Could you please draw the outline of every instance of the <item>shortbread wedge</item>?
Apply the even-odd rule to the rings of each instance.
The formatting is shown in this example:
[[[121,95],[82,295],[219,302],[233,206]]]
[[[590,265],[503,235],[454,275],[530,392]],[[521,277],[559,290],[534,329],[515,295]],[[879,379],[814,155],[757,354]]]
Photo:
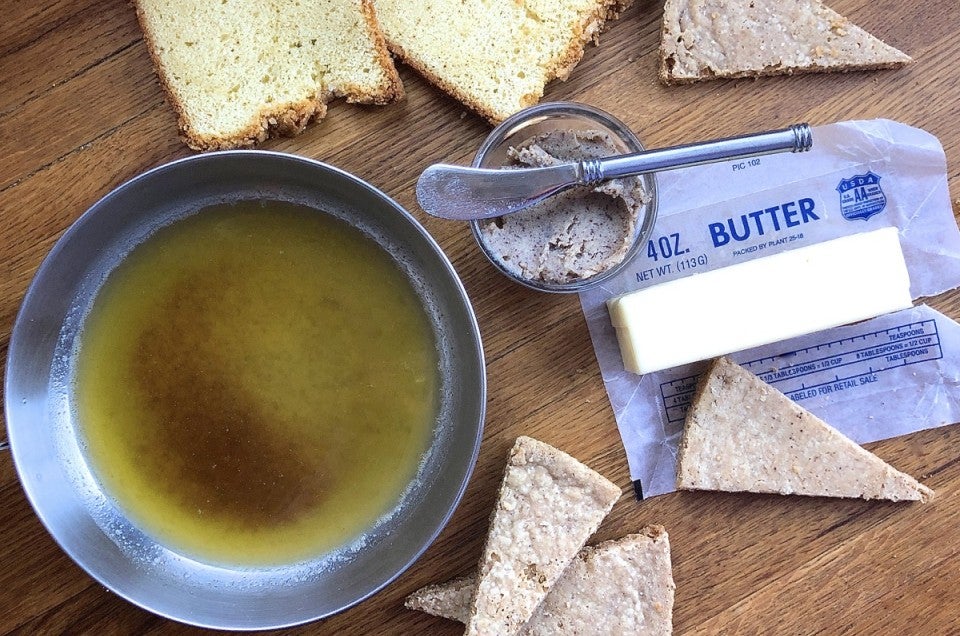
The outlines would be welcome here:
[[[615,19],[634,0],[509,0],[490,2],[486,0],[424,0],[414,3],[403,0],[374,0],[379,21],[391,51],[431,82],[493,123],[497,123],[522,108],[536,104],[544,93],[545,84],[554,79],[565,80],[582,57],[587,43],[597,39],[607,20]]]
[[[471,602],[477,586],[477,575],[475,571],[470,574],[441,583],[428,585],[415,591],[405,599],[405,607],[465,624],[469,618]]]
[[[896,68],[912,61],[909,56],[876,38],[817,0],[666,0],[661,33],[659,78],[666,84],[685,83],[716,78],[752,77],[782,74]]]
[[[934,495],[932,490],[892,467],[730,359],[723,357],[715,360],[700,381],[687,415],[679,450],[677,488],[874,499],[927,501]]]
[[[465,635],[515,634],[530,618],[534,611],[603,520],[621,494],[619,487],[570,456],[544,443],[528,437],[519,437],[511,450],[490,524],[479,567],[477,588],[471,603]]]
[[[310,120],[324,117],[327,102],[339,96],[350,102],[384,104],[402,97],[402,87],[376,20],[371,0],[312,0],[295,6],[274,0],[225,0],[207,3],[185,0],[135,0],[138,17],[159,78],[179,116],[179,125],[188,145],[199,150],[230,148],[252,145],[274,134],[298,135]]]
[[[617,634],[665,635],[672,633],[672,611],[675,588],[672,572],[668,534],[661,526],[648,526],[638,533],[581,550],[520,632],[520,636],[558,636],[569,633],[583,636]],[[462,622],[467,614],[471,592],[476,583],[476,575],[467,575],[444,584],[428,586],[412,594],[406,601],[407,607]]]

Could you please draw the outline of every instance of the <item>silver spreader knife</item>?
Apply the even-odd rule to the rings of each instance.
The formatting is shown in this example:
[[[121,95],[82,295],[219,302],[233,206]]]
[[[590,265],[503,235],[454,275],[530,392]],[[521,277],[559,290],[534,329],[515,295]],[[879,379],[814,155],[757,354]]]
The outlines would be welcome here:
[[[424,211],[434,216],[454,220],[468,220],[498,217],[522,210],[558,193],[579,185],[591,186],[610,179],[684,167],[783,152],[802,152],[810,149],[814,140],[809,124],[801,123],[785,129],[603,158],[536,168],[489,169],[440,164],[431,165],[419,177],[416,189],[417,200]]]

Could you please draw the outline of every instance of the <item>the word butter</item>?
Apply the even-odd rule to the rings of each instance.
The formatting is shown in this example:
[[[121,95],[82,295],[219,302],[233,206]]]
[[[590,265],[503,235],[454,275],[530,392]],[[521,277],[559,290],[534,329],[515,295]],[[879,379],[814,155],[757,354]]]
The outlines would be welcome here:
[[[614,298],[606,303],[617,335],[626,371],[643,374],[766,344],[877,316],[912,306],[909,278],[896,228],[891,227],[832,240],[661,284]]]
[[[762,236],[767,232],[777,232],[784,228],[792,228],[813,221],[820,220],[819,216],[814,212],[815,204],[814,200],[809,198],[802,198],[798,201],[785,203],[741,215],[737,218],[732,217],[723,222],[710,223],[708,227],[714,247],[719,247],[728,243],[732,240],[737,242],[747,240],[752,237]]]

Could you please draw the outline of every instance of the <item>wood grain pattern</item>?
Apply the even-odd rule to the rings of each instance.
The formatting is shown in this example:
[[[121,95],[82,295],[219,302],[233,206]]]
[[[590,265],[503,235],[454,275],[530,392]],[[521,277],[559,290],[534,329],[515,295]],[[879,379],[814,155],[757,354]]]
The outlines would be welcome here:
[[[677,591],[675,626],[678,634],[960,634],[960,426],[946,427],[869,445],[872,451],[936,489],[939,498],[925,506],[733,494],[677,493],[638,503],[634,501],[624,454],[577,299],[536,293],[508,283],[482,258],[466,226],[425,217],[415,205],[413,186],[422,168],[435,161],[468,162],[490,127],[407,69],[400,68],[408,98],[385,109],[332,104],[328,117],[295,139],[271,140],[263,146],[327,161],[367,179],[414,212],[449,255],[475,304],[488,362],[488,420],[479,460],[465,498],[445,530],[420,560],[388,588],[360,606],[327,620],[289,630],[301,634],[459,634],[458,625],[401,608],[404,596],[420,586],[464,573],[475,566],[506,453],[517,434],[532,435],[571,453],[620,484],[625,493],[597,534],[597,541],[617,537],[654,522],[670,531]],[[177,138],[175,118],[156,81],[131,7],[120,0],[8,2],[0,31],[0,353],[5,357],[15,313],[36,268],[58,237],[87,207],[114,187],[146,169],[191,153]],[[955,0],[935,0],[916,6],[891,0],[839,0],[830,6],[915,58],[915,63],[899,71],[724,81],[666,89],[655,80],[661,2],[640,0],[587,53],[568,81],[549,86],[544,100],[572,99],[596,105],[623,119],[651,147],[772,128],[804,120],[817,124],[846,119],[886,117],[924,128],[939,137],[946,151],[951,200],[960,200],[960,7]],[[201,631],[153,616],[110,593],[75,566],[48,535],[27,502],[8,454],[0,454],[0,633],[191,634]],[[929,304],[955,318],[960,317],[960,292],[949,292]]]

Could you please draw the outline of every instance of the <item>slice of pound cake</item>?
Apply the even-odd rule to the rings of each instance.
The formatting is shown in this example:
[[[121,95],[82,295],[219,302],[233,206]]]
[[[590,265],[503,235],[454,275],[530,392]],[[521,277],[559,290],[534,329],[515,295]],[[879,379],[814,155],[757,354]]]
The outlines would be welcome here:
[[[876,38],[817,0],[666,0],[662,25],[660,79],[666,84],[677,84],[717,78],[749,77],[810,72],[866,70],[898,67],[910,62],[910,57]]]
[[[402,86],[380,33],[371,0],[315,0],[291,3],[268,0],[224,0],[200,3],[194,0],[135,0],[139,20],[159,77],[179,115],[181,129],[190,147],[201,150],[249,146],[275,134],[292,135],[300,133],[311,119],[324,117],[328,100],[342,96],[350,102],[384,104],[402,97]]]
[[[554,79],[566,79],[583,55],[586,43],[596,38],[607,20],[616,18],[633,0],[457,0],[424,0],[415,4],[404,0],[375,0],[378,17],[390,49],[430,81],[493,123],[499,122],[515,112],[538,102],[547,83]]]

